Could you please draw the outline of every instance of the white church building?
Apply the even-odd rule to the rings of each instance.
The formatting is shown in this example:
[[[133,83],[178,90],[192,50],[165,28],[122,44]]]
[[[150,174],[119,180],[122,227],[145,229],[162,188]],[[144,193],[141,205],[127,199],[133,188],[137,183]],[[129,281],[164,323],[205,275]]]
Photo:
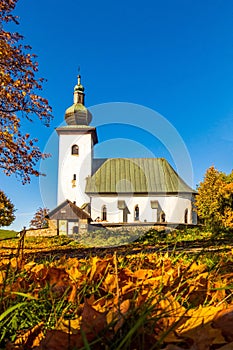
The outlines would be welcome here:
[[[57,201],[57,207],[49,213],[49,218],[55,222],[59,233],[66,234],[78,233],[81,228],[85,228],[89,225],[139,225],[163,223],[180,224],[197,224],[197,219],[193,206],[195,191],[184,182],[168,162],[162,158],[116,158],[100,159],[94,158],[94,147],[98,142],[97,131],[95,127],[90,125],[93,116],[84,105],[84,88],[81,84],[81,79],[78,75],[78,82],[74,89],[74,104],[66,110],[65,117],[66,125],[56,129],[59,139],[59,155]]]

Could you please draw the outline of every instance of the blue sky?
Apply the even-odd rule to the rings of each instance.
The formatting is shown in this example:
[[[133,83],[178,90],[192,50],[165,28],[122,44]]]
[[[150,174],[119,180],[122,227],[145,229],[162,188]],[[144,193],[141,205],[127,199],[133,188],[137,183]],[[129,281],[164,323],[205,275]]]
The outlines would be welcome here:
[[[158,112],[171,123],[183,139],[192,160],[194,188],[201,180],[207,168],[212,165],[222,171],[229,173],[233,167],[232,157],[233,141],[233,2],[229,0],[150,0],[140,1],[122,0],[114,1],[45,0],[35,1],[19,0],[15,12],[20,18],[20,25],[16,28],[25,38],[25,43],[30,44],[38,56],[39,68],[39,75],[48,78],[42,93],[49,101],[53,109],[54,118],[49,129],[36,122],[24,126],[32,135],[39,138],[39,145],[43,150],[54,131],[54,128],[63,122],[65,109],[72,104],[72,95],[79,65],[81,69],[82,81],[85,87],[87,107],[114,102],[122,102],[138,104]],[[121,125],[116,128],[111,124],[99,130],[100,147],[96,148],[96,156],[109,158],[111,149],[113,156],[150,156],[150,151],[156,156],[169,158],[168,152],[159,142],[155,142],[142,130],[132,130]],[[17,229],[27,226],[37,208],[43,206],[38,178],[32,179],[31,184],[24,186],[13,177],[9,178],[0,174],[1,187],[11,199],[17,209],[15,222],[11,227]],[[46,190],[50,205],[56,204],[56,196],[53,191]],[[47,182],[54,186],[56,180],[48,178]],[[56,175],[55,165],[51,165],[51,171]],[[53,135],[53,150],[56,145],[56,139]],[[106,139],[112,139],[110,145]],[[92,124],[96,122],[94,116]],[[43,177],[42,184],[46,181]]]

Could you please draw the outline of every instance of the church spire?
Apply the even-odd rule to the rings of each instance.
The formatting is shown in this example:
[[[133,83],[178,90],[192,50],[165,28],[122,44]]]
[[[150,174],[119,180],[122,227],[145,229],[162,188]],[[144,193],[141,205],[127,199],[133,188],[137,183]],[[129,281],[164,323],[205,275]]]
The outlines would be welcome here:
[[[84,96],[85,96],[84,92],[84,88],[82,84],[81,83],[81,78],[80,73],[77,78],[77,85],[75,85],[74,90],[74,101],[73,105],[66,109],[65,116],[66,123],[69,125],[89,125],[92,119],[92,115],[91,114],[85,106],[84,103]]]
[[[81,103],[83,106],[84,104],[84,96],[85,96],[84,92],[84,88],[82,84],[81,83],[81,75],[79,74],[77,78],[78,80],[77,84],[74,88],[74,104]]]

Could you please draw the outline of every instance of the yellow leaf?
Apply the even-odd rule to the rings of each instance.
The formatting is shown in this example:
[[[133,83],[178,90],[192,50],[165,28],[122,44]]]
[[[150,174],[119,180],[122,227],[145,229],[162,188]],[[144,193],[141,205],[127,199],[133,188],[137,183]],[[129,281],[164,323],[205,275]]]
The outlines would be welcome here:
[[[105,290],[111,292],[117,288],[117,279],[116,275],[110,274],[108,271],[108,273],[102,284]]]
[[[6,276],[6,273],[4,271],[0,271],[0,284],[3,284]]]
[[[227,340],[233,341],[233,307],[227,308],[229,309],[219,311],[215,317],[213,323],[213,327],[220,329],[224,337],[226,337]]]
[[[187,313],[188,318],[186,322],[179,327],[176,331],[179,336],[191,338],[194,342],[198,343],[207,344],[224,344],[225,340],[222,336],[220,329],[214,329],[211,324],[217,312],[223,309],[223,305],[221,305],[217,307],[211,306],[205,307],[201,307],[201,306],[197,309],[193,310],[189,310]]]
[[[73,319],[69,320],[67,319],[61,318],[58,323],[57,330],[60,330],[66,333],[76,334],[79,332],[81,324],[81,317],[80,317]]]
[[[24,265],[25,272],[26,270],[27,272],[30,271],[34,266],[35,268],[36,263],[33,261],[30,262]]]
[[[135,271],[133,275],[135,277],[139,279],[145,280],[143,279],[150,278],[152,276],[154,271],[149,269],[140,269],[136,271]]]
[[[71,267],[70,269],[66,269],[66,271],[70,277],[71,280],[76,281],[80,280],[80,277],[81,279],[83,275],[82,274],[76,266]]]

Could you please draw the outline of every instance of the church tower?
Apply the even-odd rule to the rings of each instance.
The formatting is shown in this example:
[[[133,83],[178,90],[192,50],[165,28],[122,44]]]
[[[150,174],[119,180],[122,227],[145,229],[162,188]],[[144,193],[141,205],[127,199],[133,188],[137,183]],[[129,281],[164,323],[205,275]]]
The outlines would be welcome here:
[[[92,119],[92,115],[84,105],[84,88],[81,84],[81,78],[78,74],[78,82],[74,89],[74,104],[65,111],[65,120],[67,125],[56,128],[59,138],[59,156],[58,175],[57,206],[68,199],[72,202],[75,202],[77,206],[81,206],[85,203],[89,203],[89,197],[85,194],[86,182],[87,177],[92,175],[93,146],[97,141],[96,128],[89,126]]]

